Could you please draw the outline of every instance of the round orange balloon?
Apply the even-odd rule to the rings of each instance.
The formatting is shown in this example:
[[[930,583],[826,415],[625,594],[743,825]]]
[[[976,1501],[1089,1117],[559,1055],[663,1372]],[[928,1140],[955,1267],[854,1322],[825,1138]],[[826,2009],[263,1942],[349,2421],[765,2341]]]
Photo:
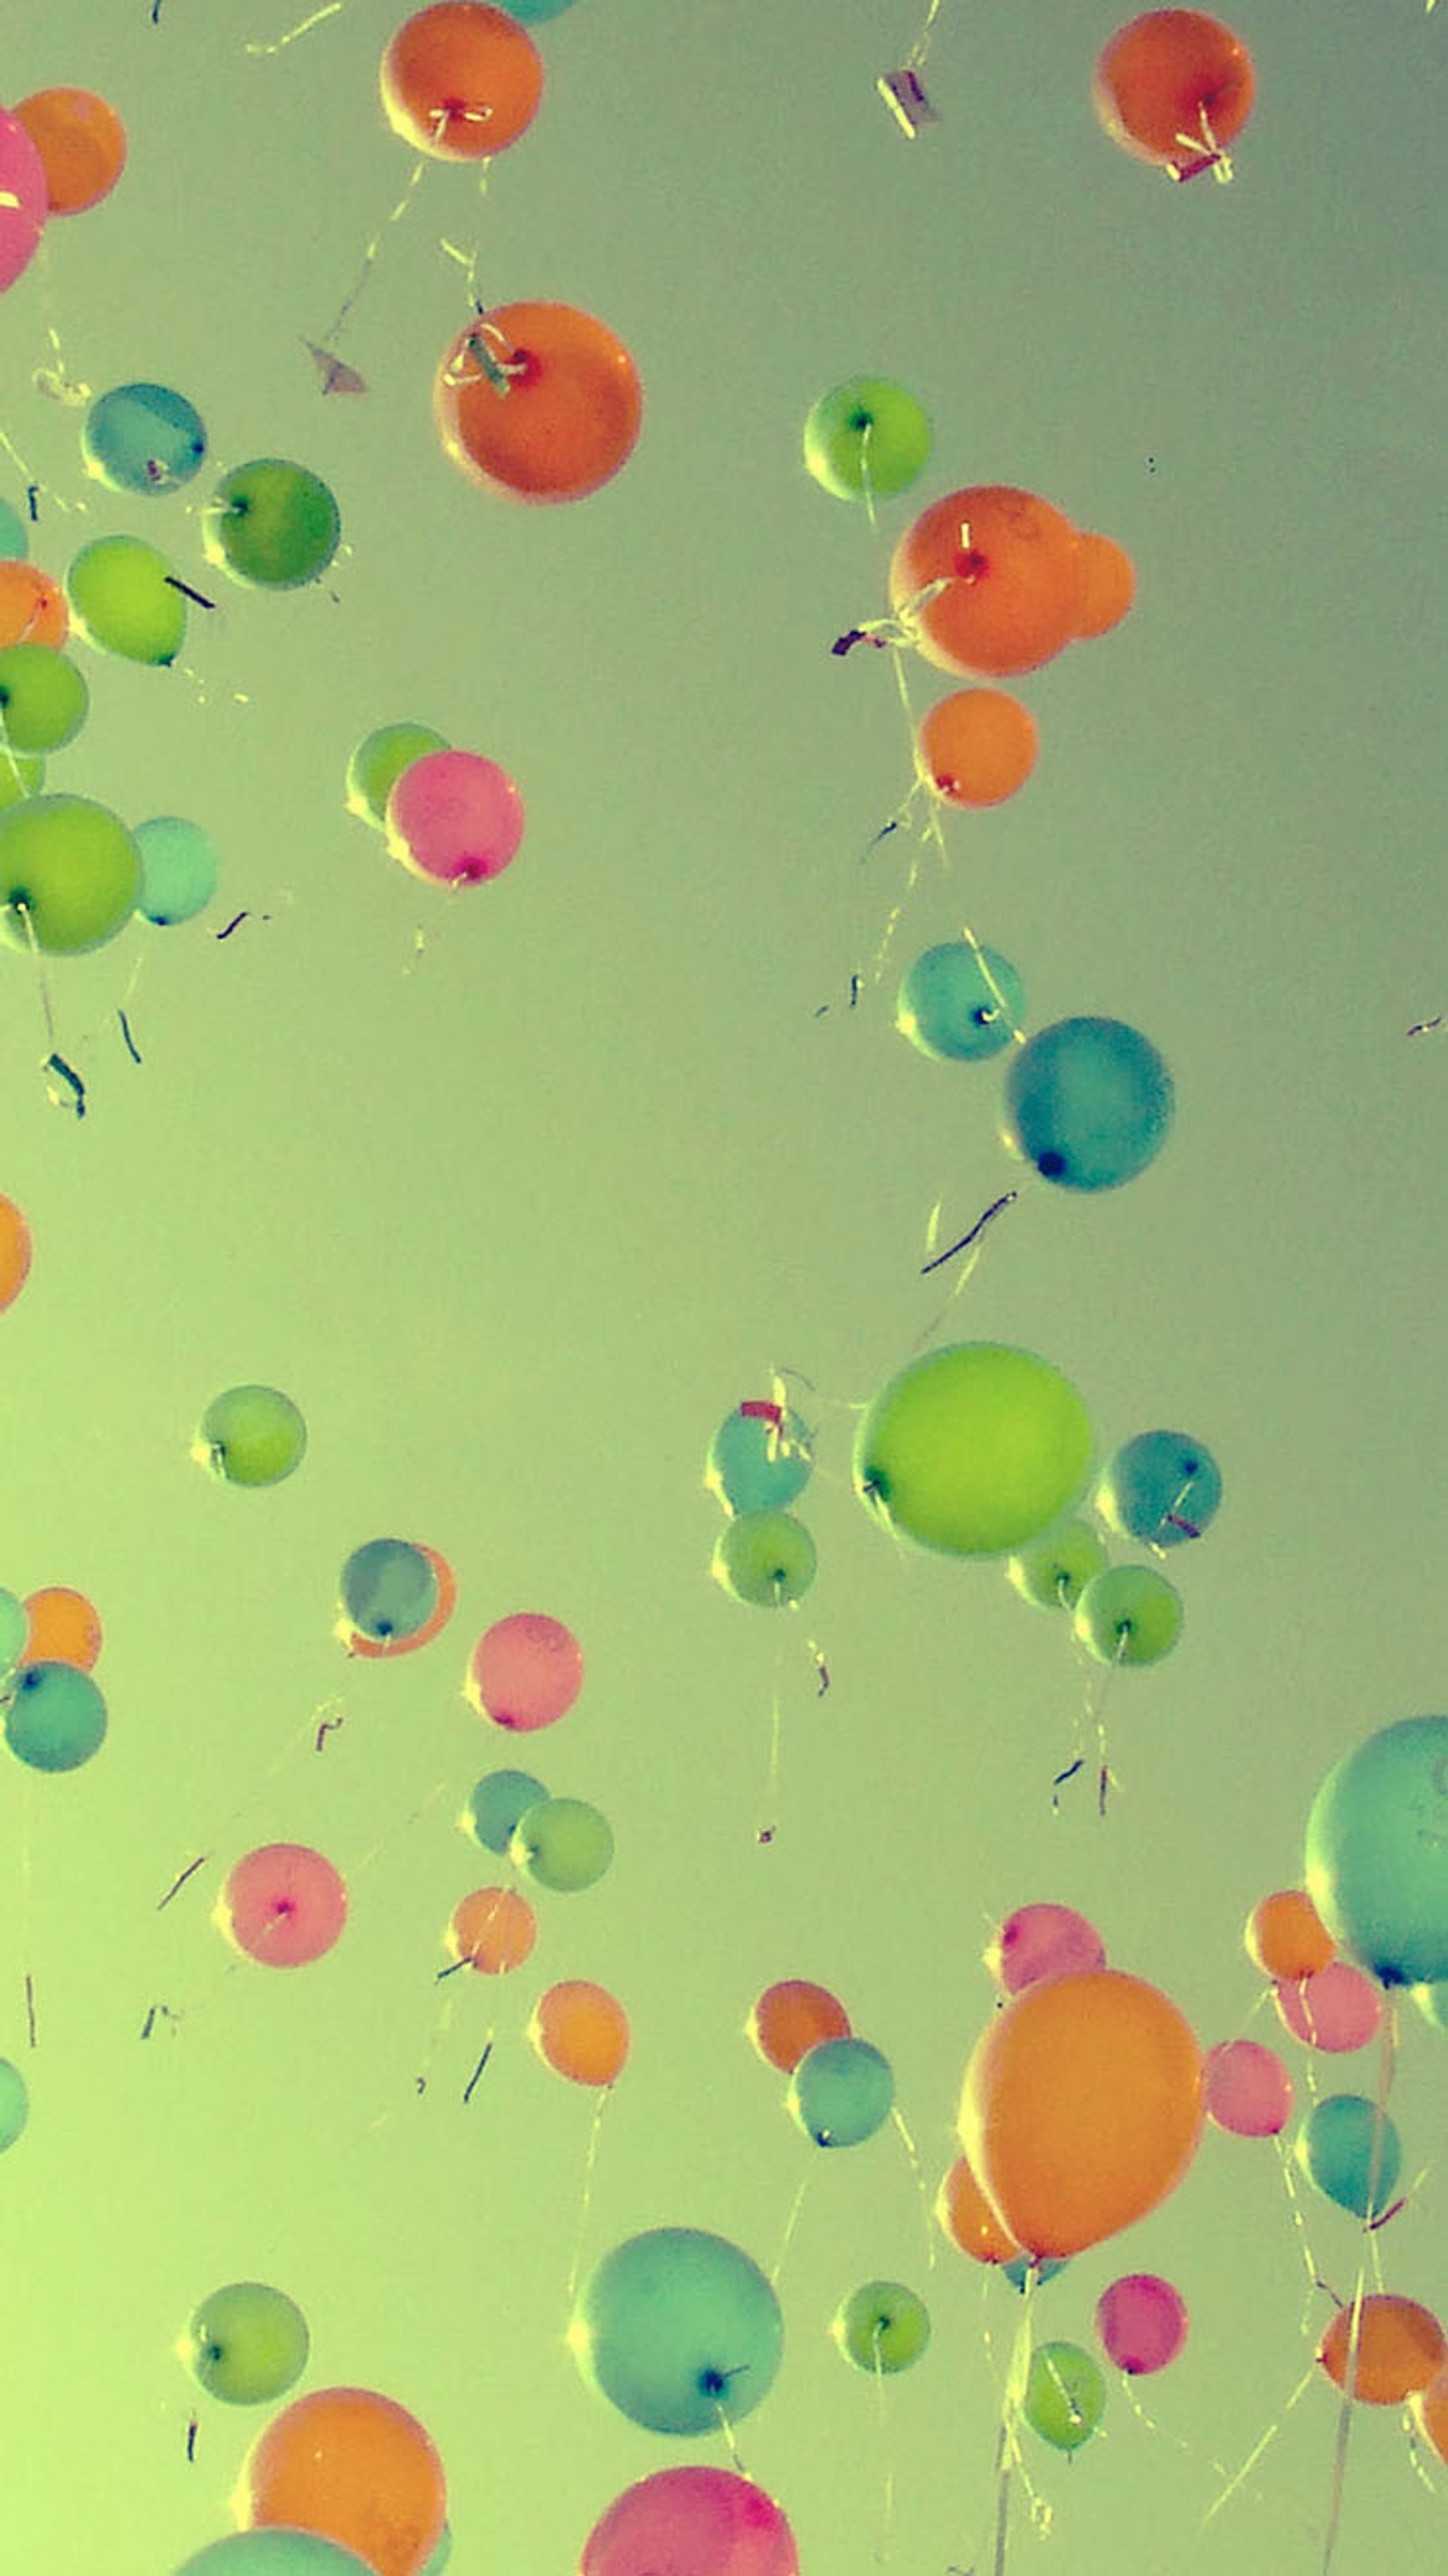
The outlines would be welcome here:
[[[103,1635],[99,1614],[81,1592],[68,1587],[54,1586],[35,1591],[24,1599],[28,1628],[23,1663],[58,1662],[89,1672],[99,1658]]]
[[[357,2553],[378,2576],[417,2576],[437,2544],[447,2512],[443,2463],[422,2424],[395,2401],[366,2389],[344,2387],[313,2392],[284,2409],[258,2438],[243,2468],[236,2506],[240,2527],[275,2526],[318,2533]]]
[[[29,1274],[32,1249],[28,1223],[19,1208],[7,1198],[0,1197],[0,1312],[8,1307],[18,1296]]]
[[[997,2015],[977,2045],[967,2070],[959,2119],[960,2142],[998,2217],[1020,2247],[1039,2257],[1067,2257],[1111,2236],[1155,2207],[1182,2179],[1195,2153],[1204,2118],[1201,2059],[1195,2036],[1177,2008],[1153,1986],[1120,1972],[1105,1969],[1069,1974],[1026,1987]]]
[[[124,169],[127,148],[125,128],[115,111],[100,97],[82,89],[56,88],[34,93],[11,110],[28,133],[44,166],[50,214],[67,215],[86,210],[109,194]]]
[[[761,2058],[779,2071],[790,2074],[810,2049],[826,2040],[851,2036],[851,2024],[845,2009],[828,1989],[805,1979],[789,1979],[772,1985],[760,1994],[750,2014],[747,2033]]]
[[[980,2263],[994,2264],[1010,2261],[1023,2250],[1006,2231],[976,2180],[968,2159],[961,2155],[943,2178],[935,2205],[935,2215],[942,2232],[964,2253]]]
[[[499,1885],[473,1891],[456,1906],[448,1928],[447,1942],[455,1961],[467,1960],[475,1970],[487,1974],[505,1974],[523,1964],[535,1944],[537,1925],[533,1909],[519,1893]]]
[[[1276,1982],[1294,1982],[1315,1974],[1335,1959],[1336,1947],[1306,1890],[1291,1889],[1276,1892],[1262,1899],[1249,1917],[1243,1935],[1247,1954],[1257,1968]]]
[[[1448,2367],[1442,2367],[1427,2387],[1415,2393],[1411,2403],[1415,2423],[1441,2459],[1448,2465]]]
[[[1080,580],[1076,533],[1065,516],[1040,497],[1015,487],[985,486],[953,491],[921,513],[897,545],[890,571],[890,598],[897,615],[909,611],[914,641],[924,658],[945,670],[968,675],[1007,676],[1034,668],[1054,658],[1076,632]],[[921,598],[936,583],[944,585],[930,598]]]
[[[368,1638],[344,1625],[343,1632],[346,1650],[349,1655],[372,1659],[389,1659],[417,1650],[437,1636],[450,1618],[456,1605],[456,1578],[452,1568],[437,1550],[420,1541],[414,1541],[417,1551],[427,1559],[438,1578],[438,1597],[433,1611],[421,1628],[409,1636],[378,1639]]]
[[[1414,2301],[1390,2294],[1375,2294],[1362,2298],[1353,2395],[1362,2404],[1402,2406],[1413,2395],[1430,2388],[1448,2355],[1448,2342],[1433,2312]],[[1340,2390],[1347,2382],[1354,2310],[1350,2303],[1338,2311],[1323,2337],[1316,2358]]]
[[[0,648],[24,641],[57,648],[64,644],[69,629],[69,610],[63,587],[42,569],[23,560],[0,560]]]
[[[475,0],[442,0],[405,21],[385,51],[380,70],[381,101],[390,126],[404,139],[431,156],[452,162],[489,158],[519,138],[533,120],[545,85],[542,58],[526,29],[504,11]]]
[[[572,2082],[595,2087],[612,2086],[623,2069],[629,2050],[629,2024],[623,2008],[605,1988],[581,1979],[554,1985],[538,1999],[527,2035],[545,2064]]]
[[[1116,32],[1100,55],[1093,79],[1093,100],[1098,117],[1109,137],[1132,155],[1185,175],[1195,161],[1230,141],[1246,123],[1254,100],[1254,74],[1249,50],[1221,23],[1194,10],[1168,9],[1143,14]]]
[[[1024,783],[1035,763],[1038,739],[1034,717],[1017,699],[1002,691],[977,687],[953,693],[932,707],[917,730],[916,751],[918,773],[943,801],[960,807],[979,808],[1005,801]]]
[[[1135,569],[1131,558],[1117,542],[1095,532],[1080,532],[1077,541],[1079,588],[1075,635],[1080,641],[1104,634],[1121,621],[1132,606],[1135,593]]]
[[[532,503],[555,502],[586,496],[618,473],[636,443],[643,412],[640,382],[628,350],[602,322],[561,303],[528,302],[490,309],[460,334],[444,357],[434,383],[434,414],[439,437],[448,456],[472,481]]]

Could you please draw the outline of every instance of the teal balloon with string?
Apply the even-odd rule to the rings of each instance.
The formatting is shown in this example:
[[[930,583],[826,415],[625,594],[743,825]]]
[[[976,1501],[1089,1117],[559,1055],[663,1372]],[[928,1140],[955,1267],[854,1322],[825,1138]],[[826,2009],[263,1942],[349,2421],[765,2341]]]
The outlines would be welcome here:
[[[1340,1949],[1385,1985],[1429,1985],[1448,1980],[1448,1716],[1422,1715],[1390,1724],[1342,1757],[1318,1790],[1307,1820],[1304,1879],[1315,1907]]]
[[[1301,2124],[1293,2149],[1299,2168],[1323,2196],[1367,2222],[1379,2217],[1391,2203],[1402,2169],[1402,2147],[1397,2127],[1384,2111],[1380,2122],[1375,2102],[1360,2095],[1343,2094],[1324,2097],[1314,2104]]]
[[[766,2275],[747,2253],[721,2236],[690,2228],[661,2227],[624,2241],[600,2261],[581,2291],[566,2338],[585,2381],[630,2420],[654,2432],[682,2436],[714,2434],[751,2412],[771,2390],[783,2355],[784,2330],[779,2301]]]
[[[42,1661],[22,1667],[0,1693],[5,1739],[12,1753],[29,1768],[52,1774],[81,1768],[98,1752],[107,1732],[107,1709],[101,1691],[89,1674],[63,1662]]]
[[[506,1853],[523,1815],[548,1797],[544,1782],[518,1769],[502,1768],[480,1779],[470,1794],[459,1823],[481,1847],[499,1854]]]
[[[793,2073],[787,2097],[788,2112],[812,2143],[828,2150],[863,2144],[883,2127],[893,2110],[895,2094],[893,2070],[884,2055],[869,2043],[848,2035],[819,2042],[799,2059]]]
[[[921,954],[904,977],[897,996],[896,1027],[919,1052],[934,1061],[980,1062],[1004,1052],[1023,1025],[1026,1008],[1025,989],[1018,970],[1000,953],[962,938],[935,945]]]
[[[166,928],[193,919],[203,911],[215,893],[219,871],[218,853],[209,833],[201,826],[181,816],[151,817],[135,826],[133,836],[141,859],[141,888],[136,910],[152,924]]]
[[[1130,1025],[1113,1019],[1084,1016],[1057,1022],[1034,1034],[1011,1058],[1004,1090],[1001,1131],[1008,1148],[1057,1187],[1090,1192],[1120,1186],[1146,1169],[1165,1143],[1174,1115],[1174,1089],[1168,1069],[1152,1042]]]
[[[786,1511],[802,1491],[813,1471],[809,1435],[797,1415],[772,1403],[745,1402],[735,1407],[716,1431],[706,1458],[705,1484],[730,1515]]]

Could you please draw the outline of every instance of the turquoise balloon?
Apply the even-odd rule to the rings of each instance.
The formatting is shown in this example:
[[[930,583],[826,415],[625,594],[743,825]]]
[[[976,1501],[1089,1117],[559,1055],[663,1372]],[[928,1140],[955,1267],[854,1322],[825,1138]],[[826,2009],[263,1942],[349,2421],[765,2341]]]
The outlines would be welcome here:
[[[748,1411],[741,1404],[730,1413],[714,1435],[707,1456],[705,1482],[729,1514],[787,1510],[808,1482],[813,1467],[808,1435],[799,1418],[786,1411],[777,1423],[771,1415]]]
[[[851,2036],[822,2041],[802,2055],[794,2070],[787,2097],[787,2109],[811,2142],[824,2148],[842,2148],[862,2143],[877,2133],[889,2117],[894,2103],[894,2075],[887,2059],[870,2044]]]
[[[523,24],[534,24],[546,22],[560,14],[572,4],[572,0],[513,0],[508,14]]]
[[[830,495],[848,500],[894,497],[917,480],[931,452],[932,434],[929,416],[916,398],[898,383],[872,375],[847,380],[819,398],[807,414],[803,435],[804,462],[811,475]]]
[[[27,525],[12,505],[0,498],[0,560],[13,561],[28,559],[29,541]]]
[[[375,2576],[375,2569],[349,2549],[313,2532],[280,2528],[262,2528],[230,2534],[204,2547],[176,2570],[176,2576]]]
[[[524,1811],[508,1844],[511,1857],[534,1883],[557,1892],[578,1892],[596,1883],[607,1871],[614,1855],[614,1837],[606,1818],[593,1806],[581,1800],[545,1797]]]
[[[737,2422],[761,2402],[774,2382],[783,2352],[783,2321],[777,2297],[766,2276],[747,2254],[717,2234],[668,2226],[633,2237],[605,2256],[581,2291],[567,2337],[585,2381],[632,2421],[659,2433],[692,2436],[718,2433],[721,2421]]]
[[[420,2572],[420,2576],[441,2576],[450,2563],[452,2554],[452,2537],[449,2525],[445,2522],[436,2544]]]
[[[1019,2254],[999,2266],[1001,2273],[1019,2292],[1025,2293],[1033,2266],[1029,2254]],[[1034,2265],[1037,2288],[1068,2268],[1068,2258],[1044,2258]]]
[[[1110,1525],[1120,1533],[1162,1548],[1178,1546],[1201,1534],[1215,1515],[1222,1499],[1222,1479],[1215,1461],[1205,1445],[1183,1432],[1159,1430],[1137,1435],[1120,1448],[1105,1469],[1097,1489],[1096,1505]]]
[[[1422,1985],[1448,1980],[1448,1716],[1419,1716],[1388,1726],[1343,1757],[1325,1779],[1311,1807],[1306,1833],[1305,1880],[1315,1906],[1337,1944],[1385,1985]]]
[[[406,1640],[416,1635],[436,1610],[440,1588],[437,1569],[421,1548],[406,1540],[385,1538],[366,1543],[351,1553],[341,1571],[341,1603],[352,1630],[372,1641]]]
[[[141,890],[136,908],[145,919],[159,926],[174,926],[197,916],[213,898],[220,866],[214,843],[203,827],[182,817],[153,817],[135,826],[132,835],[141,859]]]
[[[181,486],[192,478],[206,455],[206,434],[200,415],[185,397],[164,386],[139,381],[118,387],[94,400],[81,432],[82,455],[88,471],[112,490],[154,495]]]
[[[998,952],[959,938],[925,950],[903,979],[897,996],[896,1027],[921,1053],[935,1061],[982,1061],[1003,1052],[1023,1025],[1026,1006],[1024,986],[1016,968]]]
[[[1065,1188],[1092,1191],[1119,1186],[1144,1170],[1164,1145],[1173,1117],[1174,1095],[1169,1071],[1151,1041],[1127,1024],[1106,1018],[1082,1017],[1060,1021],[1035,1034],[1015,1053],[1006,1075],[1001,1130],[1008,1147],[1045,1178]]]
[[[7,2149],[18,2140],[27,2123],[29,2107],[28,2089],[21,2071],[9,2060],[0,2059],[0,2151]]]
[[[523,1771],[504,1768],[485,1776],[474,1786],[460,1821],[463,1827],[481,1847],[499,1854],[506,1853],[522,1817],[548,1795],[544,1783]]]
[[[1299,2128],[1294,2151],[1300,2168],[1322,2195],[1364,2220],[1378,2216],[1391,2202],[1402,2168],[1400,2135],[1391,2119],[1384,2117],[1378,2148],[1374,2181],[1375,2104],[1365,2097],[1346,2094],[1322,2098],[1312,2107]]]
[[[41,1661],[22,1668],[0,1695],[6,1741],[17,1758],[31,1768],[52,1773],[72,1770],[88,1762],[100,1748],[108,1728],[104,1697],[89,1674],[65,1663]]]
[[[29,1615],[22,1600],[11,1591],[0,1588],[0,1677],[8,1672],[23,1654],[29,1631]]]

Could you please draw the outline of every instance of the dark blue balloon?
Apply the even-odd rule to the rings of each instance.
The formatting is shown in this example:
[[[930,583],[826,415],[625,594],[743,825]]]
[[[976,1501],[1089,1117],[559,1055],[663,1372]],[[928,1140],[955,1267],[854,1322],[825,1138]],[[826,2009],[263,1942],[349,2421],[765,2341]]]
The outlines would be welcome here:
[[[1141,1172],[1160,1150],[1170,1128],[1174,1105],[1172,1080],[1158,1051],[1144,1035],[1123,1022],[1082,1016],[1056,1023],[1039,1032],[1014,1054],[1006,1080],[1001,1129],[1009,1147],[1047,1179],[1069,1189],[1096,1190],[1117,1186]]]
[[[141,382],[121,386],[99,397],[91,406],[81,434],[82,453],[88,470],[111,489],[154,495],[183,484],[195,476],[206,454],[207,440],[201,417],[186,398],[164,386]]]

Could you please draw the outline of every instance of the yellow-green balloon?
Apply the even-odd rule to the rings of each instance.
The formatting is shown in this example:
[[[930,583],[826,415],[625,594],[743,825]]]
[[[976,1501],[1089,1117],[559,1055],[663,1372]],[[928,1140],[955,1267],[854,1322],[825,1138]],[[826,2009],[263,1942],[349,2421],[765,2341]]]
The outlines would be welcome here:
[[[1082,2446],[1100,2421],[1105,2401],[1105,2379],[1095,2359],[1078,2346],[1061,2340],[1040,2344],[1031,2355],[1022,2415],[1041,2438],[1054,2448],[1068,2452]]]
[[[846,499],[895,496],[916,480],[929,456],[932,440],[930,420],[922,405],[905,388],[886,378],[863,376],[846,381],[818,399],[807,416],[803,433],[804,461],[813,478],[831,495]]]
[[[711,1569],[713,1576],[731,1598],[751,1606],[778,1608],[797,1602],[811,1586],[816,1572],[816,1549],[808,1530],[791,1514],[782,1510],[741,1512],[727,1523],[716,1542]]]
[[[1132,1565],[1104,1569],[1084,1584],[1074,1609],[1075,1634],[1095,1659],[1106,1664],[1145,1665],[1162,1659],[1177,1642],[1185,1618],[1182,1601],[1174,1586],[1151,1567]]]
[[[284,459],[257,459],[236,468],[222,479],[203,516],[203,543],[207,558],[244,586],[271,588],[296,587],[316,579],[332,560],[340,540],[340,513],[329,487],[309,470]]]
[[[73,625],[85,640],[97,648],[142,664],[165,666],[173,662],[185,636],[186,598],[171,578],[164,557],[143,540],[121,535],[94,540],[74,557],[65,580]]]
[[[16,753],[0,741],[0,809],[38,793],[43,785],[45,774],[45,760],[37,754]]]
[[[307,1436],[303,1415],[293,1401],[278,1390],[260,1385],[241,1385],[216,1397],[201,1418],[192,1453],[227,1483],[256,1487],[276,1484],[296,1470],[305,1451]]]
[[[513,1830],[509,1847],[512,1858],[535,1883],[559,1892],[576,1892],[596,1883],[606,1872],[614,1855],[614,1836],[602,1812],[583,1800],[544,1797],[526,1809]]]
[[[930,2338],[930,2317],[924,2301],[907,2285],[878,2279],[862,2285],[843,2302],[832,2323],[831,2332],[839,2350],[856,2368],[871,2374],[893,2374],[906,2369],[923,2355]]]
[[[349,758],[346,776],[346,802],[349,811],[381,832],[386,830],[386,802],[395,783],[412,763],[426,754],[450,747],[443,736],[427,726],[402,720],[377,728],[358,744]]]
[[[181,2356],[206,2391],[227,2404],[269,2403],[292,2386],[303,2371],[309,2354],[309,2330],[301,2310],[287,2294],[267,2284],[243,2281],[218,2289],[196,2309],[180,2345]]]
[[[1085,1584],[1108,1566],[1108,1551],[1100,1535],[1089,1522],[1072,1518],[1041,1534],[1009,1559],[1007,1572],[1014,1588],[1029,1602],[1047,1609],[1073,1608]]]
[[[81,671],[64,653],[40,643],[20,642],[0,650],[0,738],[11,751],[44,753],[63,747],[79,733],[89,708],[89,689]]]
[[[888,1385],[866,1413],[857,1435],[853,1476],[861,1499],[883,1525],[925,1547],[962,1556],[1002,1556],[1051,1526],[1081,1497],[1089,1471],[1093,1438],[1084,1406],[1069,1382],[1050,1363],[1011,1345],[972,1343],[947,1347],[913,1362]]]
[[[135,840],[117,816],[89,799],[68,795],[34,796],[0,810],[0,936],[17,949],[34,946],[47,953],[79,953],[98,948],[115,935],[134,911],[141,886],[141,859]]]

